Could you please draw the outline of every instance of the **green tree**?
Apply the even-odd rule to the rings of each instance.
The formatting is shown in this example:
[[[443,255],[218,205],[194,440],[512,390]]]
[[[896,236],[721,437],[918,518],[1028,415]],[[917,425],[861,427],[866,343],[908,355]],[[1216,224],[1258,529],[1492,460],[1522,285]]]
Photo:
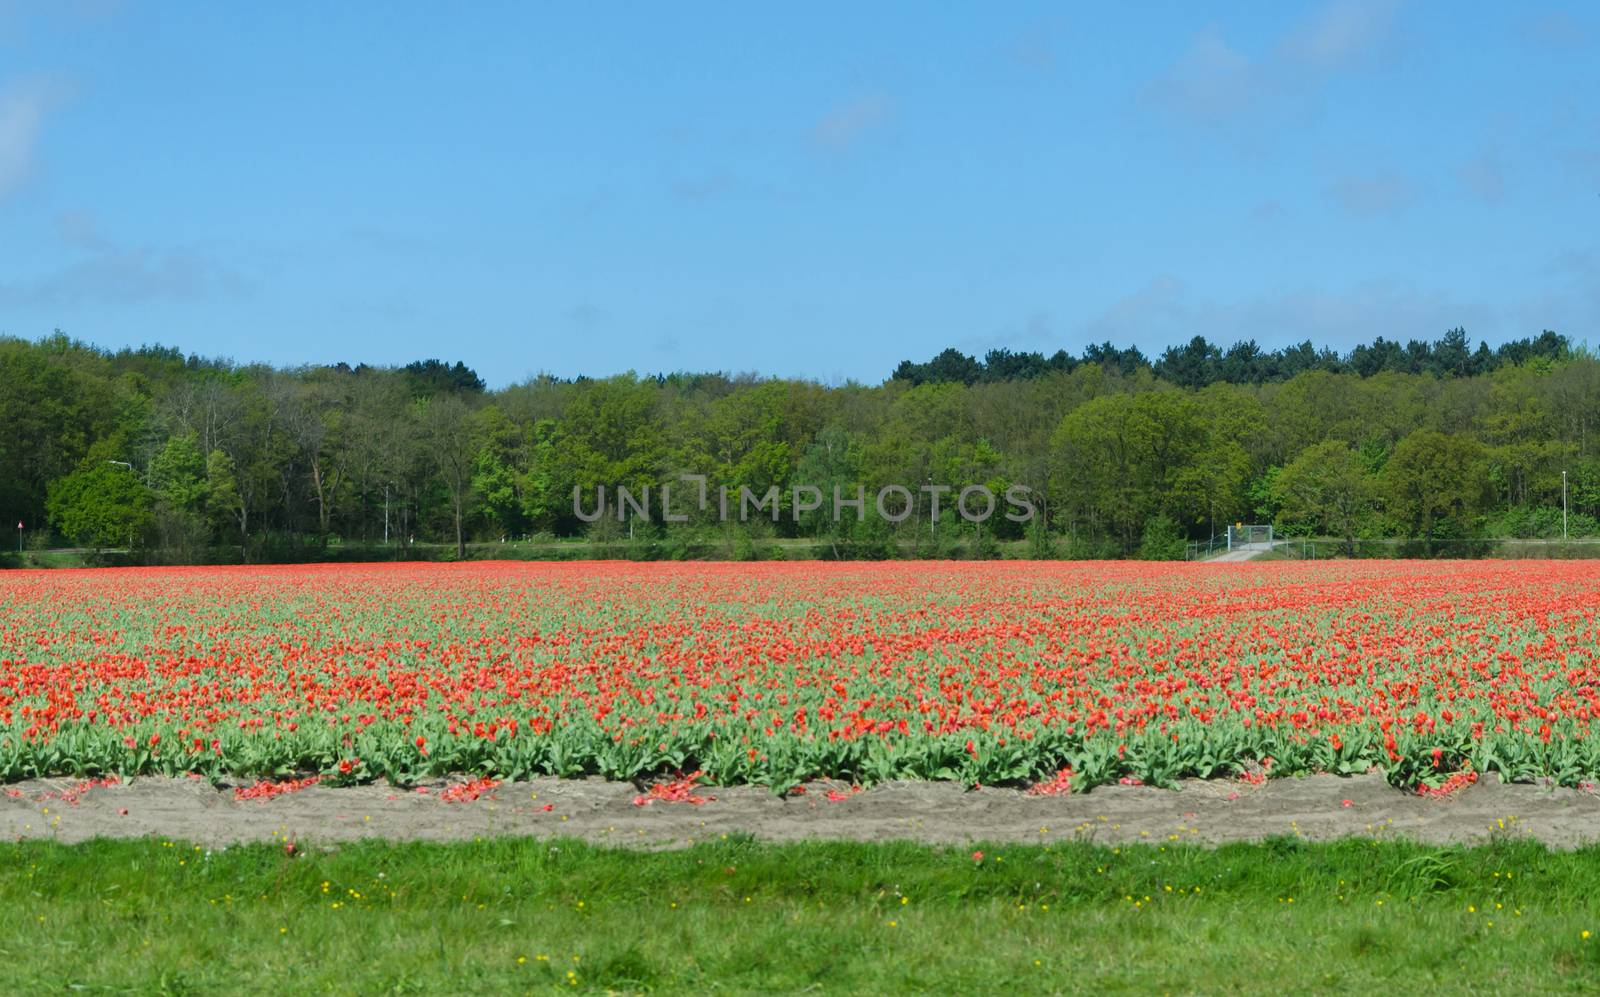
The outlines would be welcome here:
[[[1139,559],[1160,561],[1183,560],[1186,552],[1185,539],[1177,523],[1165,514],[1157,514],[1145,522],[1137,555]]]
[[[636,497],[652,489],[660,481],[668,456],[664,422],[656,411],[657,389],[631,374],[582,384],[571,398],[561,420],[561,444],[557,452],[558,466],[553,475],[582,489],[591,502],[596,488],[605,486],[614,513],[615,487],[627,487]],[[572,497],[570,491],[565,499],[570,513]]]
[[[558,424],[554,419],[540,419],[531,428],[527,466],[519,473],[518,484],[522,504],[521,513],[525,521],[536,531],[555,533],[566,523],[576,520],[572,512],[572,480],[564,474],[564,467],[559,457]]]
[[[1351,446],[1336,440],[1326,440],[1307,449],[1272,477],[1271,495],[1279,508],[1279,523],[1290,527],[1299,526],[1343,538],[1347,554],[1354,556],[1357,530],[1371,510],[1378,491],[1378,481],[1366,472],[1359,454]]]
[[[818,495],[800,495],[800,501],[808,505],[811,498],[818,502],[816,508],[801,513],[798,526],[801,531],[820,540],[828,541],[837,559],[839,543],[861,537],[867,530],[862,517],[875,515],[871,507],[875,495],[865,495],[864,513],[843,504],[835,516],[835,489],[841,502],[856,500],[858,487],[866,491],[862,470],[865,455],[859,439],[841,426],[826,427],[803,457],[796,472],[795,485],[817,488]],[[780,519],[788,519],[793,511],[793,504],[783,507],[791,498],[780,491]]]
[[[0,336],[0,508],[9,513],[13,522],[19,518],[32,522],[43,518],[49,484],[69,473],[87,457],[91,444],[121,431],[120,418],[124,407],[103,375],[104,361],[81,346],[59,335],[35,344]]]
[[[1105,395],[1093,399],[1066,415],[1051,440],[1058,455],[1051,491],[1058,514],[1071,530],[1081,523],[1091,534],[1104,532],[1118,538],[1123,549],[1128,550],[1147,513],[1148,498],[1139,477],[1142,458],[1140,421],[1131,395]]]
[[[454,528],[455,551],[457,559],[465,557],[465,536],[464,527],[472,485],[473,457],[476,449],[477,433],[471,411],[460,394],[437,394],[418,402],[418,424],[423,443],[431,459],[434,470],[449,495],[451,516]]]
[[[298,383],[284,398],[283,419],[286,433],[298,450],[298,460],[303,462],[316,504],[317,516],[316,532],[319,542],[326,542],[352,457],[349,442],[347,412],[351,402],[350,380],[347,376],[331,372],[319,372]]]
[[[1399,442],[1383,471],[1383,488],[1389,514],[1410,537],[1422,539],[1431,554],[1436,540],[1461,538],[1471,534],[1473,518],[1483,509],[1490,490],[1487,464],[1482,444],[1467,435],[1449,435],[1426,429],[1413,432]]]
[[[150,492],[137,476],[127,469],[108,464],[83,466],[51,484],[46,503],[51,522],[72,541],[84,547],[103,548],[126,544],[130,547],[136,546],[141,533],[149,527],[152,520]]]
[[[187,511],[199,509],[204,506],[206,487],[206,464],[200,449],[197,435],[191,431],[171,437],[151,462],[149,469],[150,486],[158,499],[174,508]]]
[[[191,431],[172,436],[151,461],[149,469],[150,484],[155,498],[153,514],[157,544],[167,557],[183,563],[201,559],[210,541],[210,531],[205,509],[207,485],[205,460],[199,448],[197,435]]]
[[[511,421],[496,405],[491,404],[473,414],[478,445],[473,457],[471,487],[494,533],[501,536],[519,534],[523,519],[523,502],[520,490],[523,480],[518,473],[518,465],[527,459],[527,444],[524,430]]]
[[[1132,551],[1146,521],[1159,512],[1174,520],[1173,512],[1188,511],[1191,521],[1202,519],[1211,510],[1194,508],[1198,500],[1215,507],[1209,496],[1241,491],[1245,478],[1235,467],[1239,454],[1213,447],[1203,408],[1193,395],[1170,388],[1129,394],[1106,395],[1091,400],[1064,418],[1052,441],[1061,454],[1056,489],[1061,505],[1084,512],[1091,525],[1104,524],[1121,542],[1124,552]],[[1223,469],[1217,476],[1193,472],[1211,460],[1215,449]]]
[[[245,539],[247,520],[245,508],[239,493],[234,463],[231,457],[222,450],[213,450],[206,457],[206,512],[219,533],[237,533],[242,543]]]

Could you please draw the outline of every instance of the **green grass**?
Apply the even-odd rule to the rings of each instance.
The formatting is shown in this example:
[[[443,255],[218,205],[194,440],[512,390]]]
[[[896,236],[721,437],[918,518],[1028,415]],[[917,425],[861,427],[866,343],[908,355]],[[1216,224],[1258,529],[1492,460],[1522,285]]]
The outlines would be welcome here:
[[[92,556],[78,551],[36,551],[31,550],[21,552],[11,551],[0,553],[0,567],[15,568],[79,568],[91,566]],[[118,555],[107,555],[104,559],[117,564]]]
[[[453,845],[368,843],[288,858],[280,847],[254,846],[211,852],[175,842],[16,843],[0,846],[0,949],[9,990],[142,992],[493,992],[534,989],[591,990],[1049,991],[1104,990],[1146,992],[1330,990],[1463,991],[1589,990],[1600,980],[1600,850],[1556,853],[1526,843],[1501,843],[1470,850],[1359,842],[1312,846],[1290,841],[1218,849],[1074,846],[984,847],[981,863],[965,848],[830,843],[780,846],[737,840],[661,854],[606,850],[571,842],[496,840]]]

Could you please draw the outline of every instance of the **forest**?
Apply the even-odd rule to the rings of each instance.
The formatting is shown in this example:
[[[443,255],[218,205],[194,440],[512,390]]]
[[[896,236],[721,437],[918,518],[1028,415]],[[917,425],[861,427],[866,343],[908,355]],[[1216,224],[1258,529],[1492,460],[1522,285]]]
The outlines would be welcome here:
[[[948,349],[926,362],[905,361],[880,384],[836,384],[716,372],[531,379],[493,390],[465,364],[425,359],[402,367],[241,365],[160,346],[105,351],[57,333],[36,341],[0,337],[0,512],[21,524],[19,546],[125,550],[140,561],[173,563],[310,558],[330,549],[368,550],[443,543],[445,556],[466,556],[469,543],[588,541],[645,544],[658,556],[761,556],[781,541],[810,540],[835,556],[995,556],[1003,547],[1039,557],[1182,557],[1187,542],[1209,540],[1234,522],[1273,523],[1282,536],[1320,536],[1355,554],[1364,540],[1402,541],[1419,554],[1471,553],[1470,539],[1562,537],[1564,488],[1570,537],[1600,535],[1600,360],[1556,332],[1474,349],[1459,328],[1434,341],[1372,341],[1343,354],[1308,343],[1271,352],[1245,342],[1222,350],[1199,337],[1153,358],[1105,343],[1074,355],[991,351],[981,359]],[[817,514],[729,523],[690,506],[686,523],[579,519],[573,492],[601,487],[655,488],[700,473],[715,487],[904,487],[985,485],[999,495],[1015,484],[1031,489],[1041,514],[1025,525],[998,518],[977,526],[947,513],[935,524],[924,506],[902,524]]]

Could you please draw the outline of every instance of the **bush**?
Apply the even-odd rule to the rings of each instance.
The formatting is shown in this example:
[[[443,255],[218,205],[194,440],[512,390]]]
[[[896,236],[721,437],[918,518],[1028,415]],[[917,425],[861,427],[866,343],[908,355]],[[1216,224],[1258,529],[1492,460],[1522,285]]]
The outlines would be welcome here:
[[[1059,552],[1055,538],[1050,532],[1042,517],[1036,517],[1030,526],[1028,533],[1028,558],[1035,560],[1053,560],[1059,557]]]
[[[997,559],[1001,557],[1001,550],[998,540],[992,531],[985,531],[980,528],[973,541],[972,550],[972,559],[986,560]]]
[[[1562,516],[1560,508],[1542,507],[1516,507],[1486,521],[1485,530],[1488,536],[1522,539],[1560,539],[1562,535]],[[1594,517],[1580,513],[1569,515],[1567,526],[1568,536],[1574,538],[1594,536],[1600,533],[1600,526]]]
[[[1064,560],[1103,560],[1120,558],[1122,554],[1115,541],[1108,537],[1098,537],[1077,533],[1067,536]]]
[[[1176,522],[1164,515],[1158,514],[1145,522],[1137,557],[1142,560],[1168,561],[1185,559],[1186,541]]]
[[[686,561],[692,557],[693,538],[687,529],[668,528],[663,531],[664,535],[657,545],[658,555],[662,560],[679,561]]]

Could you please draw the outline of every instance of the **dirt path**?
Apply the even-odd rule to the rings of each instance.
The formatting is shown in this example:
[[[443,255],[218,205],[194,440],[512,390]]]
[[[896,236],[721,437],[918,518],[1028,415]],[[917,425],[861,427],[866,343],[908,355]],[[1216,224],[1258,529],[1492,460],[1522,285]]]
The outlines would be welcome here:
[[[315,786],[268,800],[235,801],[231,788],[216,789],[200,779],[144,779],[75,793],[72,779],[15,783],[0,798],[0,834],[9,839],[50,838],[70,843],[96,837],[160,836],[214,847],[248,841],[340,842],[366,838],[455,840],[504,835],[579,838],[598,843],[647,848],[675,847],[743,831],[765,840],[911,840],[936,843],[1090,840],[1105,843],[1186,841],[1211,844],[1286,835],[1322,840],[1341,837],[1408,838],[1431,843],[1483,841],[1494,835],[1530,837],[1564,849],[1600,839],[1600,795],[1588,791],[1501,784],[1493,776],[1446,799],[1423,799],[1393,790],[1377,776],[1348,778],[1319,776],[1253,785],[1237,782],[1189,782],[1176,791],[1114,785],[1075,795],[1032,797],[1013,789],[964,790],[955,784],[900,782],[852,793],[846,787],[815,784],[800,798],[778,799],[758,787],[706,788],[698,792],[716,798],[701,805],[659,802],[637,806],[635,786],[596,780],[550,780],[500,785],[477,801],[443,802],[438,785],[421,792],[374,786],[338,789]]]
[[[1273,545],[1269,543],[1256,543],[1239,545],[1224,553],[1208,559],[1205,563],[1227,563],[1248,561],[1272,550]]]

